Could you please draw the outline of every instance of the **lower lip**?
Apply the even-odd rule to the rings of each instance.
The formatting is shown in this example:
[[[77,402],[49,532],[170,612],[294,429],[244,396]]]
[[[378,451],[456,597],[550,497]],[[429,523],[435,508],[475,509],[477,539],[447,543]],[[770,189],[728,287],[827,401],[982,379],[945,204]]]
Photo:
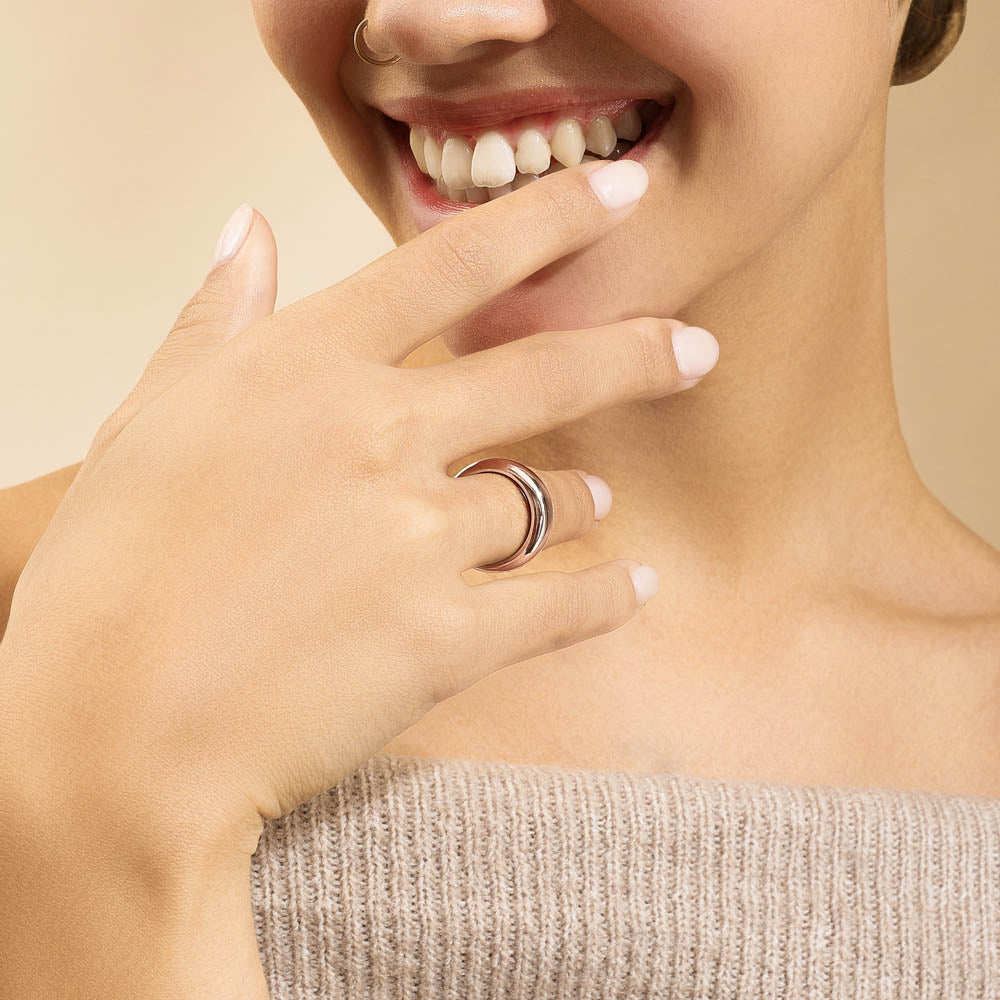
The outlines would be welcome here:
[[[415,221],[419,230],[425,231],[448,216],[476,207],[470,203],[457,203],[442,197],[431,179],[420,170],[412,154],[409,144],[409,129],[406,124],[390,121],[390,127],[399,155],[404,184],[409,194]],[[636,145],[620,158],[641,161],[645,158],[654,141],[672,120],[676,101],[664,107],[660,114],[647,125],[644,135]]]

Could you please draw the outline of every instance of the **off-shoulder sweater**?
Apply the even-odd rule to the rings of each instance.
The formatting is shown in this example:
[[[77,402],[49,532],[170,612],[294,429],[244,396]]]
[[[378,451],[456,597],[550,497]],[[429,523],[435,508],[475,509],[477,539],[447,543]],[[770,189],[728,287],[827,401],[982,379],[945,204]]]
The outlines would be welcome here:
[[[831,998],[1000,998],[1000,799],[894,789],[796,785],[475,760],[377,755],[327,792],[265,826],[250,874],[258,946],[273,1000],[570,1000],[768,1000],[827,1000]]]

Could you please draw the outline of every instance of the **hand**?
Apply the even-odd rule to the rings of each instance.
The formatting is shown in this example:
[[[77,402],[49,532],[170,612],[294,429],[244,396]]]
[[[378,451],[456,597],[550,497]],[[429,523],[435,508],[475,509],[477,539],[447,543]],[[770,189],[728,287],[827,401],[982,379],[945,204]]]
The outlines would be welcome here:
[[[520,440],[624,401],[655,398],[696,383],[679,374],[671,341],[680,321],[645,317],[590,330],[545,332],[428,368],[397,367],[412,350],[547,263],[598,238],[628,215],[646,182],[641,165],[622,160],[567,169],[488,204],[457,214],[343,281],[274,313],[274,243],[267,222],[256,213],[240,253],[211,272],[127,399],[102,425],[75,480],[29,560],[15,590],[0,666],[0,795],[18,785],[27,811],[41,817],[49,800],[84,827],[90,844],[105,841],[142,871],[202,871],[224,857],[250,858],[265,817],[276,817],[329,788],[436,705],[494,670],[614,629],[640,607],[627,560],[565,572],[519,573],[470,587],[461,572],[507,555],[519,545],[528,523],[516,486],[496,474],[453,479],[446,470],[460,457]],[[595,511],[587,484],[574,471],[540,470],[555,499],[551,545],[592,530]]]

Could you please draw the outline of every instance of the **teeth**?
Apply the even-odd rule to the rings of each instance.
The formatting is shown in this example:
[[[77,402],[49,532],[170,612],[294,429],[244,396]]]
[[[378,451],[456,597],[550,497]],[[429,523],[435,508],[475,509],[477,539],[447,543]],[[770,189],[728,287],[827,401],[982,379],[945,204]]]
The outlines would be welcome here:
[[[433,179],[437,180],[441,175],[441,160],[442,152],[441,148],[435,139],[431,136],[427,135],[424,146],[425,165],[428,173]]]
[[[442,197],[454,202],[479,204],[519,189],[539,178],[577,164],[598,159],[616,160],[630,149],[659,110],[655,102],[648,101],[631,108],[613,120],[607,115],[597,115],[586,128],[574,117],[560,118],[548,139],[539,128],[528,128],[519,135],[514,147],[500,131],[490,131],[471,141],[460,135],[442,136],[443,144],[424,126],[412,125],[409,131],[409,145],[419,169],[431,178]]]
[[[582,160],[586,147],[586,143],[583,129],[579,121],[574,118],[563,118],[555,127],[550,143],[552,156],[566,167],[578,165]]]
[[[497,187],[512,182],[517,171],[513,149],[504,137],[499,132],[487,132],[478,139],[473,155],[471,168],[473,183],[479,187]]]
[[[541,132],[536,129],[527,129],[520,137],[518,141],[515,159],[517,170],[525,174],[539,174],[548,169],[551,161],[551,152],[549,142]]]
[[[617,138],[633,142],[638,138],[642,130],[642,122],[638,111],[634,106],[614,121],[614,128]]]
[[[606,157],[614,148],[618,138],[614,127],[608,117],[604,115],[598,115],[586,130],[585,137],[586,149],[600,157]]]
[[[634,144],[626,140],[619,140],[611,154],[609,154],[608,159],[612,160],[616,160],[630,151]]]
[[[456,188],[447,184],[443,176],[435,181],[435,187],[441,195],[451,201],[462,202],[466,201],[464,190],[460,187]]]
[[[418,127],[412,127],[410,133],[410,147],[416,161],[421,171],[427,173],[427,166],[424,151],[424,145],[427,137],[427,133],[425,129]]]
[[[442,149],[441,164],[441,174],[447,184],[453,188],[465,189],[473,186],[472,166],[473,154],[472,148],[466,140],[455,136],[447,138]]]

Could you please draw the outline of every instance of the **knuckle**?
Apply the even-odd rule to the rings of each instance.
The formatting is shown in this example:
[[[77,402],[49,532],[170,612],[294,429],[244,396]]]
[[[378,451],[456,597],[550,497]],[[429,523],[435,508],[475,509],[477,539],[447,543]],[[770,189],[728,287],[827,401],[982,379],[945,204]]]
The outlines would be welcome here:
[[[632,322],[630,338],[630,352],[642,396],[653,396],[662,394],[668,386],[675,372],[675,366],[671,340],[671,327],[667,320],[651,317],[643,317]]]
[[[349,462],[355,471],[370,474],[382,474],[398,467],[412,450],[412,421],[406,407],[390,400],[384,400],[383,405],[371,404],[358,414],[350,433]]]
[[[422,496],[411,496],[402,500],[395,506],[393,514],[394,523],[398,528],[404,545],[431,552],[433,556],[440,558],[441,552],[446,549],[451,533],[451,520],[447,508],[434,498]]]
[[[543,403],[545,415],[552,419],[570,420],[581,412],[590,392],[583,373],[571,360],[573,354],[558,343],[531,343],[529,338],[523,353],[523,377],[527,391],[533,399],[540,399]]]

